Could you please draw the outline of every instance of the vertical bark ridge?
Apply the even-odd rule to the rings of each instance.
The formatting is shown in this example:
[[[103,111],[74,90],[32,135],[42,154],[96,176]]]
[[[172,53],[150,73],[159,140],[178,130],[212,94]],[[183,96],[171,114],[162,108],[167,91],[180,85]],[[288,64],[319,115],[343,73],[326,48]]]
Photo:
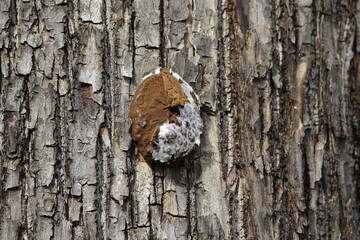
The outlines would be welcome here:
[[[160,0],[159,8],[160,14],[160,47],[159,45],[160,53],[160,67],[165,68],[166,68],[167,64],[166,55],[165,49],[166,50],[165,42],[164,27],[165,23],[164,12],[165,11],[164,6],[165,8],[164,0]]]

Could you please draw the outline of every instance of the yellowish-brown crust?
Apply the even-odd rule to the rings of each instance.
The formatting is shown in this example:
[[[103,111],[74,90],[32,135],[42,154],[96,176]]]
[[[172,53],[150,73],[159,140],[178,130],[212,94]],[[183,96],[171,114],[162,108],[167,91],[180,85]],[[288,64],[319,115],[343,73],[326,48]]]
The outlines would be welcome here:
[[[158,147],[152,142],[155,140],[159,130],[159,125],[163,122],[167,120],[170,122],[177,122],[176,113],[170,110],[172,107],[183,106],[188,100],[186,95],[182,89],[178,79],[173,76],[167,70],[163,70],[158,74],[152,75],[142,81],[142,82],[138,87],[133,98],[128,115],[132,121],[132,127],[131,134],[138,147],[139,151],[147,162],[153,162],[151,155],[150,150]]]

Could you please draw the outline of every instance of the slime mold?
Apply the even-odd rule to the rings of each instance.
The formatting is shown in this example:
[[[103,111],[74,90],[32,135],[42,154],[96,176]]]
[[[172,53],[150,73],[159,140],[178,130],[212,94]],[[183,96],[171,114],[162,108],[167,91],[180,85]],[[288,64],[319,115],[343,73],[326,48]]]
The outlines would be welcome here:
[[[132,127],[131,132],[132,138],[136,143],[141,154],[145,160],[150,163],[157,162],[164,164],[174,164],[187,155],[200,143],[200,136],[203,130],[203,123],[200,114],[200,102],[198,97],[190,85],[186,82],[176,73],[171,71],[158,69],[154,74],[150,74],[146,76],[138,87],[133,98],[128,115],[132,121]]]

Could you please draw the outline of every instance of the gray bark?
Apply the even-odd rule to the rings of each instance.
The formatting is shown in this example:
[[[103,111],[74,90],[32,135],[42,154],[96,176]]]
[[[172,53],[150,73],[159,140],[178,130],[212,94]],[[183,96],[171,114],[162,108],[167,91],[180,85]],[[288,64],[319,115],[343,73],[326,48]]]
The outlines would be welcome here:
[[[360,2],[350,0],[317,1],[249,0],[74,0],[1,0],[0,5],[0,205],[0,239],[306,239],[360,239]],[[152,166],[138,160],[138,155],[129,133],[131,123],[127,116],[130,101],[142,77],[160,67],[173,69],[192,85],[201,98],[205,128],[200,146],[177,167]]]

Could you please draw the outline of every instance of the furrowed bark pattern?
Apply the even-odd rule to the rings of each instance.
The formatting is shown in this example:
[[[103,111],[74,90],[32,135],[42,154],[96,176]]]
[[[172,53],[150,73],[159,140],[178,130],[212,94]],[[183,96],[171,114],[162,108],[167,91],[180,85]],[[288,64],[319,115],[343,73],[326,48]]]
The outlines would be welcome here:
[[[230,0],[92,0],[64,0],[28,1],[4,0],[0,3],[0,158],[0,239],[360,239],[358,223],[360,219],[360,144],[360,85],[358,80],[360,76],[360,3],[351,0],[321,1],[299,0],[295,1],[273,0],[260,1]],[[142,78],[159,67],[170,68],[184,77],[200,96],[205,127],[200,146],[178,167],[150,166],[140,159],[129,133],[131,123],[127,116],[131,99]]]

